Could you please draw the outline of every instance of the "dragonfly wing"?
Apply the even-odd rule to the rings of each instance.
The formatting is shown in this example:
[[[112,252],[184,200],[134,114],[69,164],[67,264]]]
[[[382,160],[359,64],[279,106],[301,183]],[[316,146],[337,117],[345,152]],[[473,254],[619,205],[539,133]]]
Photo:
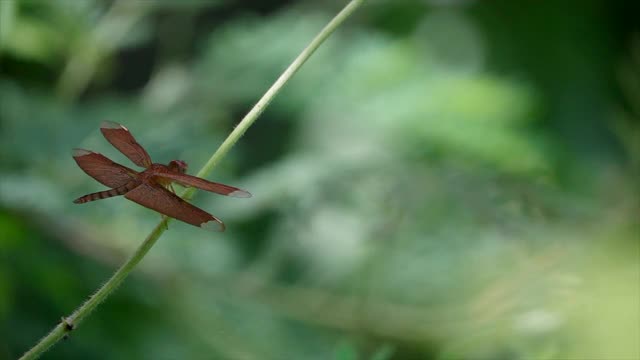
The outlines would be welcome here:
[[[101,131],[105,138],[117,149],[138,166],[146,168],[152,164],[151,158],[146,151],[135,139],[126,127],[118,123],[105,121],[101,125]]]
[[[114,162],[101,154],[82,149],[73,149],[73,158],[81,169],[90,176],[106,186],[113,188],[117,188],[126,184],[138,178],[137,172]]]
[[[227,185],[210,181],[197,177],[185,174],[175,173],[163,173],[157,175],[157,176],[175,181],[181,185],[189,187],[195,187],[204,190],[228,196],[246,198],[251,197],[250,193],[241,189]]]
[[[153,185],[144,183],[125,194],[126,198],[146,207],[173,218],[180,220],[189,224],[209,230],[218,231],[225,231],[225,226],[221,220],[185,201],[165,188],[158,185]]]

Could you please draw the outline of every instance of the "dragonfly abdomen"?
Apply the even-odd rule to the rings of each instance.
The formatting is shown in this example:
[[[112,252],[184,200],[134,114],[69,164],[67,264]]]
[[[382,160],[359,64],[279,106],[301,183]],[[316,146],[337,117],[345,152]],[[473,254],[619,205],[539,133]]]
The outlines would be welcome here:
[[[140,184],[134,181],[131,182],[126,184],[120,187],[98,192],[93,193],[85,195],[74,200],[73,202],[79,204],[97,200],[104,199],[125,194]]]

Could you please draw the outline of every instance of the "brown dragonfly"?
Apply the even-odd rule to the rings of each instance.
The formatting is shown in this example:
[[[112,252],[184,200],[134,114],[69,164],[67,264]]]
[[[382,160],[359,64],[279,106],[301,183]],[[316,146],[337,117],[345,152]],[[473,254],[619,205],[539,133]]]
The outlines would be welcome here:
[[[120,124],[112,122],[103,122],[100,129],[105,138],[117,149],[138,166],[146,169],[142,173],[114,162],[101,154],[82,149],[73,149],[73,157],[81,169],[90,176],[111,189],[85,195],[76,199],[74,203],[80,204],[121,195],[130,200],[165,215],[204,229],[218,231],[225,231],[225,226],[222,221],[201,209],[187,202],[175,194],[172,183],[176,183],[186,187],[193,187],[223,195],[245,198],[252,197],[249,192],[230,186],[210,181],[186,174],[187,164],[180,160],[173,160],[167,165],[153,163],[150,157],[143,147],[138,143],[126,127]]]

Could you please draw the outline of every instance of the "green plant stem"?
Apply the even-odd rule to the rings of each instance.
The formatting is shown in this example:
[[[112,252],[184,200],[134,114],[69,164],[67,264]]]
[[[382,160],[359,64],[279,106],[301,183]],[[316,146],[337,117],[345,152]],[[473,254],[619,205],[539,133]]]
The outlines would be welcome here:
[[[217,164],[227,153],[253,123],[262,113],[285,84],[299,69],[325,40],[333,33],[335,29],[359,7],[365,0],[352,0],[344,9],[333,18],[287,68],[254,106],[245,116],[198,173],[197,176],[202,177],[208,176]],[[195,191],[193,187],[185,192],[184,197],[189,199]]]
[[[261,114],[286,83],[299,69],[315,51],[335,30],[347,18],[362,4],[365,0],[351,0],[346,7],[331,20],[289,66],[247,114],[225,140],[196,175],[200,177],[206,177],[242,136],[246,131]],[[47,335],[39,341],[36,345],[23,355],[21,359],[35,359],[77,327],[81,322],[88,315],[119,286],[128,275],[143,258],[167,228],[170,218],[164,218],[153,230],[136,250],[103,286],[70,316],[62,319],[60,323]],[[196,191],[192,187],[183,192],[182,197],[189,200]]]

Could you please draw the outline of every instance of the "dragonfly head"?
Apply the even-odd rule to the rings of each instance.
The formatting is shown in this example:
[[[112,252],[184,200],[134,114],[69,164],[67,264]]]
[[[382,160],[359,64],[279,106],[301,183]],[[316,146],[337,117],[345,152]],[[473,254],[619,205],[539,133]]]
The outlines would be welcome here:
[[[172,160],[168,165],[171,170],[174,171],[181,173],[186,173],[188,167],[187,163],[181,160]]]

